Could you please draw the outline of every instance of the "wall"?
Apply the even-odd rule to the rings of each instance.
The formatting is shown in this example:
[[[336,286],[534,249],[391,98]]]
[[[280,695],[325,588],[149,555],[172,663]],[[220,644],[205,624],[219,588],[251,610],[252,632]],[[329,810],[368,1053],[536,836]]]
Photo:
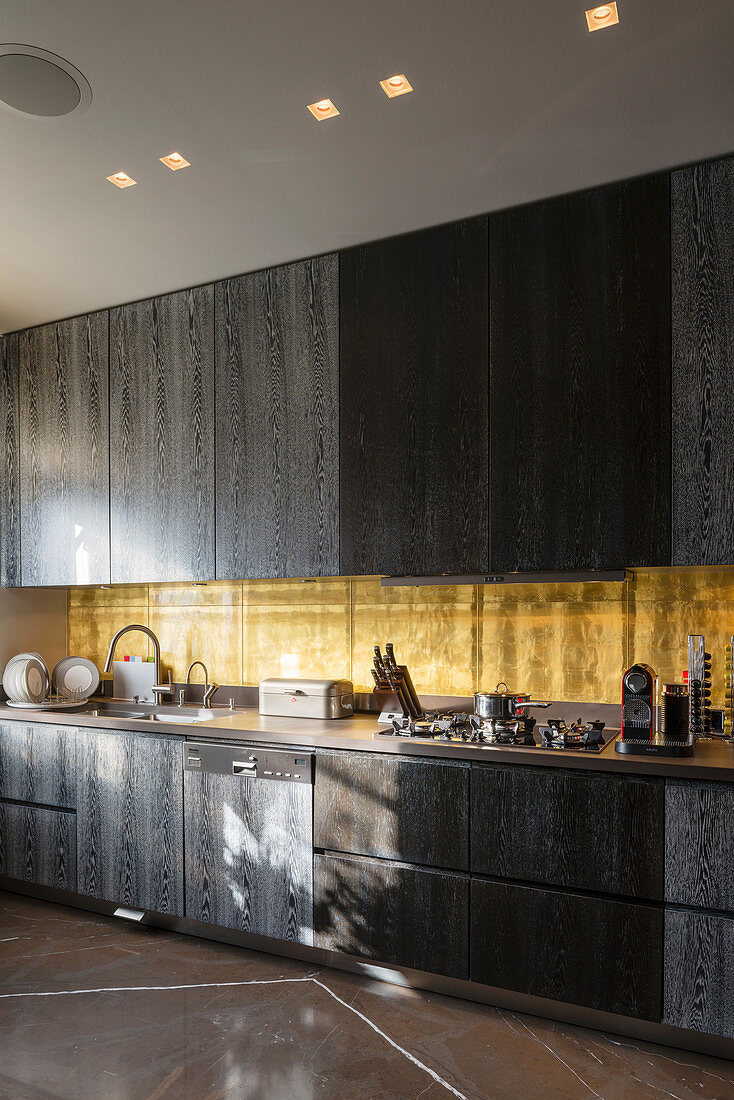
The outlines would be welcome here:
[[[66,618],[67,598],[64,589],[0,589],[0,674],[8,660],[17,653],[27,651],[38,652],[43,656],[50,668],[66,654],[67,624]]]
[[[653,664],[664,681],[679,681],[686,662],[686,634],[705,633],[713,657],[714,705],[723,705],[724,644],[734,631],[734,570],[637,572],[630,584],[575,584],[400,588],[382,588],[377,578],[289,581],[73,588],[68,591],[68,653],[90,657],[101,669],[110,639],[119,626],[136,621],[149,626],[161,639],[164,667],[181,681],[191,660],[203,658],[219,684],[255,684],[270,675],[347,676],[361,690],[370,690],[372,645],[393,641],[398,659],[410,666],[418,691],[440,694],[469,694],[478,688],[491,689],[503,678],[513,690],[531,691],[536,697],[612,703],[619,702],[621,672],[637,659]],[[147,637],[130,635],[121,643],[120,653],[148,654]]]

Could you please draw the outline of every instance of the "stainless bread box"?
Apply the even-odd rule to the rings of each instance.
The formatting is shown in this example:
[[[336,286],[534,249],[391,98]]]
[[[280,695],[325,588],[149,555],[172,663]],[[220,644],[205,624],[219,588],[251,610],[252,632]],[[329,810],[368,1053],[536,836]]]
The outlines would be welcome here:
[[[335,719],[353,716],[354,710],[354,694],[353,683],[348,680],[292,678],[274,677],[261,681],[259,687],[259,711],[262,715],[322,719]]]

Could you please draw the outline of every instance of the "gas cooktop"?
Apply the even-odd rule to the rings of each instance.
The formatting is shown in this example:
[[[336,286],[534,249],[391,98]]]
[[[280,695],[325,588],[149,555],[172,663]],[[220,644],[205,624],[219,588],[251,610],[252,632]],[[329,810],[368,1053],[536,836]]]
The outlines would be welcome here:
[[[580,719],[570,725],[562,719],[551,718],[543,725],[536,728],[536,720],[530,716],[513,720],[499,719],[483,719],[473,714],[449,711],[432,711],[418,717],[397,717],[392,719],[390,727],[378,732],[378,737],[405,738],[420,741],[429,741],[485,748],[528,748],[597,753],[602,751],[608,742],[603,736],[604,722],[598,721],[584,722]],[[617,731],[610,731],[613,737]]]

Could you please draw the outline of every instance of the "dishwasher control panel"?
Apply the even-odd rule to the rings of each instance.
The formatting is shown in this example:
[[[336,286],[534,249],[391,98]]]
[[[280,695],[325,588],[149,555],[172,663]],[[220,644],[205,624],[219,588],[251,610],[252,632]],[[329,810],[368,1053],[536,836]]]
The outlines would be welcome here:
[[[307,751],[302,753],[289,750],[262,749],[252,746],[234,746],[226,744],[206,742],[184,742],[183,747],[184,770],[254,779],[313,784],[313,754]]]

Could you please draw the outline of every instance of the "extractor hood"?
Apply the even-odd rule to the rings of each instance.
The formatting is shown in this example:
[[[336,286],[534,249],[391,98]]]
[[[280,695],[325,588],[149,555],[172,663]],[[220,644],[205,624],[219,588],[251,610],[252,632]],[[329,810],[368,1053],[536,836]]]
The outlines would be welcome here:
[[[445,574],[430,576],[389,576],[381,578],[381,586],[385,587],[402,586],[483,585],[528,584],[610,582],[624,583],[631,579],[631,573],[623,568],[618,570],[602,570],[542,572],[518,572],[453,575]]]

